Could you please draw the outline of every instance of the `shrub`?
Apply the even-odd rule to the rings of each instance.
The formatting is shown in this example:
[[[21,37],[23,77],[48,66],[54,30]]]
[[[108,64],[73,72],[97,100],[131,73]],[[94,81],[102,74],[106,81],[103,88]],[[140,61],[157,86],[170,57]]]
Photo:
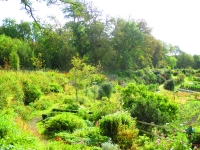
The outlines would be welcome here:
[[[25,106],[23,103],[23,102],[19,103],[16,103],[14,106],[14,111],[24,120],[28,120],[30,117],[30,115],[32,111],[30,107],[31,106]]]
[[[91,121],[96,121],[102,118],[103,116],[114,113],[120,110],[121,110],[121,106],[119,102],[112,101],[112,103],[109,99],[109,101],[101,101],[101,103],[96,103],[91,107],[91,111],[94,112],[89,116]]]
[[[138,120],[148,122],[153,122],[157,124],[162,124],[170,121],[176,118],[176,113],[177,115],[178,108],[177,104],[174,103],[169,101],[167,97],[156,95],[155,93],[151,92],[148,91],[146,86],[142,85],[137,85],[133,83],[130,83],[126,88],[122,90],[121,96],[121,100],[122,100],[124,104],[123,105],[124,109],[125,109],[131,112],[131,116],[133,117],[137,117]]]
[[[159,74],[157,75],[156,76],[157,83],[162,84],[167,80],[162,76]]]
[[[48,93],[51,92],[57,93],[62,92],[63,92],[63,88],[59,85],[54,83],[52,83],[48,85],[48,90],[47,88]]]
[[[103,143],[102,144],[102,150],[119,150],[118,145],[117,144],[113,144],[111,140],[108,141]]]
[[[1,114],[0,121],[0,138],[3,138],[7,135],[8,131],[12,130],[12,126],[9,121],[9,117],[1,113],[0,116]]]
[[[173,91],[175,86],[174,80],[172,79],[168,80],[167,80],[164,85],[164,88],[167,90]]]
[[[73,104],[69,104],[66,109],[69,110],[78,110],[79,109],[79,105],[74,103]]]
[[[171,78],[171,70],[166,70],[164,74],[163,74],[166,80],[172,79]]]
[[[111,83],[103,83],[100,88],[99,91],[99,96],[98,96],[100,99],[105,96],[109,98],[110,98],[110,97],[112,93],[113,87]]]
[[[99,121],[100,127],[100,131],[102,135],[110,137],[112,140],[116,141],[116,137],[119,131],[120,126],[123,125],[127,129],[131,128],[135,126],[135,121],[134,123],[133,118],[131,118],[130,114],[126,112],[116,112],[118,113],[110,114],[105,116],[101,119]]]
[[[63,103],[66,104],[72,104],[76,102],[76,100],[74,96],[72,96],[66,95],[63,100]]]
[[[35,85],[30,83],[26,81],[23,82],[24,97],[24,104],[27,105],[30,103],[35,101],[35,100],[40,98],[42,94],[39,88],[38,89]]]
[[[90,146],[100,146],[101,144],[102,143],[108,140],[108,137],[104,136],[101,135],[99,131],[99,128],[95,127],[86,127],[88,128],[84,128],[76,130],[72,133],[61,132],[55,135],[58,137],[59,137],[67,143],[73,144],[74,143],[84,143]]]
[[[64,114],[59,114],[53,117],[45,122],[45,131],[46,129],[45,133],[59,131],[63,131],[72,132],[76,129],[78,129],[86,126],[86,125],[85,121],[81,118],[71,113],[62,113]]]
[[[88,114],[88,110],[86,108],[82,108],[78,110],[77,115],[81,117],[85,120],[89,118]]]
[[[127,128],[123,126],[125,125],[121,125],[119,129],[119,131],[116,137],[117,144],[119,145],[121,149],[125,150],[129,149],[133,148],[131,149],[136,149],[136,138],[138,134],[138,130],[134,129],[125,129]]]
[[[40,99],[35,101],[32,106],[36,109],[39,110],[44,110],[48,108],[53,104],[51,99],[48,97],[41,97]]]

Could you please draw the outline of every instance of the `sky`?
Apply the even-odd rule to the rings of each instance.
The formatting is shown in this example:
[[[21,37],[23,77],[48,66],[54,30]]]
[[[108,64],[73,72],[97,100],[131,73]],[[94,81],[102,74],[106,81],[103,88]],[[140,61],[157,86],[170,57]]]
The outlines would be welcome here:
[[[103,11],[105,15],[108,14],[114,17],[121,17],[125,19],[132,18],[136,20],[139,19],[144,19],[152,29],[152,35],[157,39],[165,42],[174,46],[179,46],[180,49],[185,52],[192,55],[196,54],[200,56],[200,46],[199,42],[200,38],[200,16],[199,18],[200,10],[199,8],[200,4],[200,0],[90,0],[98,9]],[[0,21],[7,17],[13,18],[17,20],[33,21],[26,13],[24,10],[20,10],[21,6],[19,5],[20,1],[18,0],[8,0],[6,1],[0,0]],[[56,13],[60,13],[55,8],[51,8],[47,10],[44,10],[45,4],[37,5],[37,9],[40,19],[48,15],[54,15],[56,11]],[[61,15],[57,15],[58,18],[62,20]]]

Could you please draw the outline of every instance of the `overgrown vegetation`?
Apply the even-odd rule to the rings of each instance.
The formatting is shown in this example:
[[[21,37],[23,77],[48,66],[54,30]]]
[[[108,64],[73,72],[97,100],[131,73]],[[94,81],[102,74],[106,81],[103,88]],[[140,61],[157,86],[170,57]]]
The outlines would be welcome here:
[[[67,19],[64,26],[54,26],[50,24],[39,25],[37,21],[32,23],[22,21],[18,23],[13,19],[5,18],[0,28],[0,150],[6,150],[10,149],[17,150],[53,150],[57,149],[64,150],[129,150],[158,150],[172,149],[177,150],[186,150],[200,144],[198,134],[191,133],[190,138],[186,130],[190,125],[195,129],[195,133],[200,132],[200,116],[199,112],[200,108],[199,80],[200,76],[200,66],[200,55],[192,56],[184,52],[177,46],[172,46],[154,38],[151,34],[151,29],[144,20],[135,21],[134,19],[125,20],[121,18],[109,18],[103,19],[98,10],[86,1],[70,1],[61,2],[64,14]],[[31,3],[27,1],[20,1],[28,8],[32,8]],[[50,5],[58,1],[48,1]]]
[[[41,71],[33,72],[19,72],[1,70],[1,110],[0,134],[1,138],[0,143],[2,148],[19,149],[35,148],[40,149],[54,149],[58,148],[65,149],[92,149],[136,149],[142,149],[140,150],[173,148],[177,150],[181,149],[186,149],[190,147],[186,133],[182,132],[188,128],[188,126],[192,124],[196,132],[200,132],[199,125],[199,100],[200,98],[197,93],[187,95],[189,99],[183,103],[181,99],[187,96],[175,91],[182,84],[174,84],[174,92],[171,88],[167,93],[166,89],[162,88],[163,84],[156,82],[157,72],[154,72],[155,79],[152,78],[153,74],[144,80],[144,84],[154,81],[153,84],[145,85],[139,81],[143,78],[138,74],[133,78],[122,78],[116,75],[111,75],[107,77],[104,75],[96,73],[95,76],[88,76],[87,82],[82,82],[83,88],[79,89],[79,101],[76,100],[76,92],[73,87],[71,74],[61,73],[53,71],[45,72]],[[179,80],[185,84],[192,81],[196,76],[171,76],[170,80]],[[43,116],[43,120],[34,125],[38,131],[32,129],[28,122],[38,116]],[[197,135],[194,134],[191,141],[196,145],[199,139]],[[102,89],[106,94],[102,96],[98,96],[98,89]],[[139,122],[144,122],[157,125],[158,126],[143,125]],[[94,98],[94,85],[97,90]],[[142,130],[150,134],[143,134]],[[49,144],[44,144],[46,140]],[[162,125],[162,128],[156,127]],[[183,141],[181,145],[180,139]],[[160,69],[159,72],[164,72]]]

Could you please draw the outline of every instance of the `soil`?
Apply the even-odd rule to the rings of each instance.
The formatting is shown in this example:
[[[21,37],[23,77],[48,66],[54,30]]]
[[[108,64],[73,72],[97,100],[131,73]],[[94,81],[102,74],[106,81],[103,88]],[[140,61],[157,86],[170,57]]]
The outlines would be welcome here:
[[[42,116],[39,116],[35,117],[28,122],[29,127],[33,130],[38,132],[37,125],[36,127],[37,122],[41,121],[42,120]]]
[[[33,118],[28,122],[28,125],[33,132],[37,134],[42,141],[46,144],[48,144],[48,142],[39,132],[37,128],[37,123],[43,119],[42,116],[37,116]]]

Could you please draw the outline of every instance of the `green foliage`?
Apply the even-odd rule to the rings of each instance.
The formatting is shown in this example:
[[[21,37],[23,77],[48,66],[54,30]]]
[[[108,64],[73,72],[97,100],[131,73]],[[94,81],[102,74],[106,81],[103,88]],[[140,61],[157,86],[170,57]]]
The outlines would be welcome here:
[[[54,99],[46,96],[44,96],[39,99],[35,101],[34,100],[34,104],[33,102],[31,106],[35,108],[37,110],[45,110],[49,108],[53,103],[54,100],[52,100]]]
[[[103,143],[102,144],[102,150],[118,150],[119,149],[117,144],[113,144],[111,140],[108,141]]]
[[[56,84],[52,84],[54,83],[50,84],[49,83],[49,88],[50,92],[55,92],[56,93],[63,92],[63,89],[60,85]]]
[[[74,103],[73,104],[69,104],[66,109],[69,110],[78,110],[80,106],[78,104]]]
[[[59,137],[67,143],[72,144],[76,144],[74,143],[78,144],[79,142],[79,144],[83,143],[88,145],[89,146],[97,146],[102,145],[100,144],[108,140],[108,137],[104,136],[101,135],[98,127],[86,127],[88,128],[84,128],[76,130],[72,133],[61,132],[55,135],[57,137]]]
[[[146,86],[142,85],[137,85],[133,83],[129,83],[126,88],[123,89],[121,95],[121,100],[124,102],[123,107],[131,112],[131,116],[133,117],[137,117],[138,120],[148,122],[153,122],[157,124],[163,124],[172,120],[175,119],[177,114],[178,108],[177,104],[174,103],[169,101],[167,97],[160,96],[148,91]]]
[[[28,105],[29,106],[25,106],[23,102],[19,102],[15,104],[14,104],[13,108],[16,113],[24,120],[29,120],[31,116],[30,114],[32,113],[32,110],[30,106]]]
[[[137,147],[136,142],[137,137],[138,133],[138,130],[137,129],[133,127],[133,130],[132,128],[126,129],[126,126],[122,125],[123,126],[120,126],[116,139],[117,143],[120,147],[120,148],[124,150],[129,149],[135,149]]]
[[[1,112],[0,123],[0,138],[4,138],[10,130],[11,132],[12,130],[12,125],[11,125],[9,120],[9,116],[2,113]]]
[[[176,77],[178,78],[172,79],[174,80],[174,84],[177,85],[178,85],[184,82],[184,80],[185,76],[182,74],[180,74]]]
[[[112,93],[113,87],[111,83],[104,82],[106,83],[102,83],[98,91],[98,98],[101,99],[102,97],[106,97],[110,98],[110,97]]]
[[[101,86],[101,87],[103,90],[105,94],[108,98],[110,98],[112,91],[113,87],[111,83],[103,83]]]
[[[59,114],[51,118],[45,122],[45,133],[47,134],[51,132],[55,132],[62,131],[72,132],[76,129],[82,128],[86,126],[85,121],[81,118],[71,113],[62,113],[64,114]]]
[[[91,114],[89,119],[92,121],[96,121],[100,119],[104,116],[107,115],[112,114],[122,109],[120,103],[115,101],[105,100],[107,101],[100,101],[95,103],[91,106],[91,110],[93,113]]]
[[[164,88],[167,90],[173,91],[175,87],[175,84],[173,79],[169,79],[171,80],[167,80],[164,85]]]
[[[199,144],[200,142],[200,135],[199,134],[195,134],[192,136],[192,140],[190,142],[194,144]]]
[[[40,149],[44,148],[42,143],[39,143],[39,138],[32,134],[27,130],[29,130],[26,124],[21,119],[17,118],[14,117],[17,115],[11,112],[9,113],[0,112],[0,137],[1,135],[0,141],[0,145],[1,149],[5,150],[8,149],[17,149],[15,150],[22,149],[33,149],[40,146]]]
[[[38,70],[43,69],[45,66],[44,62],[45,64],[45,62],[42,58],[42,54],[40,53],[38,53],[38,57],[32,57],[31,60],[33,61],[33,65],[37,71]]]
[[[132,129],[135,125],[135,121],[131,117],[129,113],[125,112],[115,112],[117,113],[107,115],[103,117],[103,118],[99,120],[99,125],[101,134],[109,137],[113,140],[115,141],[117,140],[117,136],[120,130],[120,127],[123,125],[125,129]]]
[[[28,82],[29,81],[24,81],[23,83],[24,97],[24,104],[27,105],[31,103],[32,102],[33,102],[41,97],[42,93],[41,93],[40,89],[33,84]]]
[[[12,51],[9,58],[9,62],[11,69],[15,70],[19,70],[20,68],[20,60],[18,54],[17,55],[16,51]]]
[[[76,92],[76,99],[78,102],[78,92],[79,90],[84,88],[86,86],[90,84],[92,76],[96,73],[97,69],[97,68],[94,67],[85,63],[79,58],[74,57],[72,61],[73,67],[70,71],[69,74],[70,72],[70,79],[74,88]]]
[[[158,74],[157,76],[156,74],[157,82],[157,83],[162,84],[167,80],[160,74]]]

